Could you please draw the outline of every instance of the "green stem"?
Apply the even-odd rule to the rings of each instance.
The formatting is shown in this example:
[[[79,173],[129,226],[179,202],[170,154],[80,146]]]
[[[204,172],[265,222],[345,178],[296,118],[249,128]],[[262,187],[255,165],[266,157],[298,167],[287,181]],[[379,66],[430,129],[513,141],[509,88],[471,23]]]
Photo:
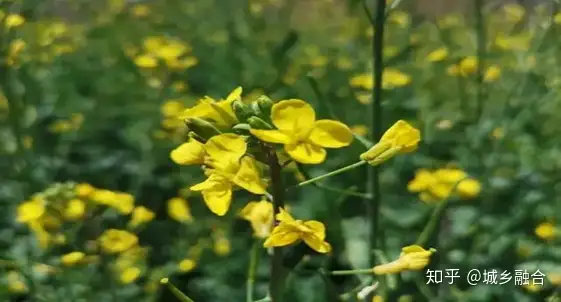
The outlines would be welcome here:
[[[285,189],[283,185],[281,171],[282,167],[280,165],[275,149],[267,149],[268,157],[268,162],[271,173],[271,178],[274,215],[276,216],[284,206],[284,193]],[[284,273],[282,263],[283,256],[281,248],[272,248],[273,252],[271,262],[271,271],[270,290],[271,302],[281,302],[283,297]],[[276,224],[276,218],[273,221],[273,229]]]
[[[486,34],[484,25],[483,6],[483,0],[475,0],[474,7],[476,18],[477,47],[477,76],[476,74],[477,80],[476,113],[475,120],[479,121],[481,117],[483,108],[484,90],[484,85],[483,80],[484,70],[485,66],[484,66],[486,42]]]
[[[336,170],[313,178],[302,182],[296,185],[296,187],[301,187],[318,181],[338,174],[345,172],[363,165],[367,163],[366,161],[360,161],[355,163]]]
[[[341,270],[331,271],[330,274],[333,275],[338,276],[349,275],[368,274],[374,274],[373,269],[371,268],[367,269],[363,269],[347,270]]]
[[[372,48],[374,63],[373,70],[374,86],[372,98],[373,102],[371,106],[371,119],[372,121],[371,128],[374,141],[379,141],[382,135],[382,105],[381,107],[383,88],[382,90],[383,69],[384,71],[383,54],[384,30],[386,4],[386,0],[378,0],[375,8],[374,31],[374,35]],[[379,179],[380,169],[378,166],[373,166],[368,169],[367,185],[369,192],[373,199],[369,204],[368,218],[371,222],[371,228],[369,246],[370,263],[374,265],[374,254],[372,251],[376,249],[377,243],[381,199],[380,188],[380,177]]]
[[[456,190],[457,186],[463,181],[470,177],[466,177],[456,182],[452,188],[450,195],[439,203],[433,211],[429,220],[429,221],[417,239],[415,244],[422,246],[427,243],[439,223],[440,218],[445,210],[452,199]]]
[[[260,241],[256,240],[252,248],[250,256],[250,261],[249,265],[246,292],[246,302],[252,302],[254,301],[253,297],[255,280],[255,276],[259,258]]]
[[[173,293],[176,298],[182,302],[194,302],[194,300],[193,300],[185,294],[170,282],[168,278],[163,278],[160,282],[162,283],[160,284],[166,285],[171,292]]]

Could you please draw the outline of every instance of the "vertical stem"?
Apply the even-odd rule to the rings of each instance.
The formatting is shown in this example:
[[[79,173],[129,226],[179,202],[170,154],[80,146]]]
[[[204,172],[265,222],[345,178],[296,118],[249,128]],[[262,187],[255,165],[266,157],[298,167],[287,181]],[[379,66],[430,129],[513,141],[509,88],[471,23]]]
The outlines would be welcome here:
[[[273,148],[268,150],[268,163],[271,173],[271,178],[273,202],[273,206],[275,218],[273,221],[273,228],[276,224],[276,216],[284,205],[284,188],[281,175],[281,167],[279,163],[275,149]],[[282,264],[282,248],[272,248],[273,252],[272,257],[271,266],[270,294],[272,302],[281,302],[283,295],[284,274]]]
[[[253,296],[255,280],[255,276],[258,262],[259,259],[260,241],[256,240],[254,244],[250,253],[250,261],[249,265],[246,292],[246,302],[253,302],[254,300]]]
[[[483,0],[474,0],[474,10],[476,22],[477,46],[477,73],[476,77],[477,83],[476,110],[475,121],[479,123],[482,113],[483,109],[484,89],[485,89],[483,81],[485,64],[486,40],[486,32],[484,23],[483,8]]]
[[[382,97],[382,81],[384,65],[383,60],[384,25],[385,17],[386,0],[378,0],[374,12],[375,17],[373,27],[374,25],[373,52],[373,71],[374,87],[372,96],[373,100],[371,107],[371,128],[374,141],[378,141],[382,135],[382,109],[381,105]],[[377,243],[379,220],[379,210],[381,202],[379,172],[379,166],[371,166],[368,170],[368,176],[367,181],[368,191],[374,200],[370,201],[366,201],[370,204],[369,217],[371,224],[371,229],[370,248],[369,252],[371,265],[375,264],[373,251],[377,248]]]

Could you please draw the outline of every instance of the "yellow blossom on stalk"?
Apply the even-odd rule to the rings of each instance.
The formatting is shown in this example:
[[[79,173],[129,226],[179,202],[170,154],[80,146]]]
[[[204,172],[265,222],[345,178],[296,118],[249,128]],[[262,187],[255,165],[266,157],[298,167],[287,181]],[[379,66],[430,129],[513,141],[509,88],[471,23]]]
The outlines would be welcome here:
[[[291,158],[300,163],[309,164],[318,164],[325,161],[327,153],[324,148],[341,148],[350,145],[353,139],[351,130],[344,124],[337,121],[325,119],[321,120],[316,120],[315,111],[309,104],[301,100],[293,99],[280,101],[272,106],[271,120],[278,130],[267,130],[251,129],[249,132],[264,142],[283,144],[285,151],[289,154]]]
[[[231,251],[231,247],[230,240],[221,234],[220,236],[217,236],[217,237],[214,241],[213,249],[214,253],[220,256],[225,256],[229,255]]]
[[[130,223],[131,227],[136,227],[142,224],[149,222],[154,219],[155,215],[155,213],[147,208],[143,206],[137,206],[139,207],[135,207],[132,213],[132,217]]]
[[[4,22],[6,28],[18,27],[24,24],[25,22],[25,18],[18,14],[10,14],[5,17]]]
[[[85,183],[81,183],[81,184],[76,185],[75,190],[75,194],[79,197],[88,197],[95,192],[95,188],[89,184]]]
[[[447,198],[454,193],[458,193],[463,198],[473,198],[479,195],[481,189],[481,185],[476,179],[468,178],[468,174],[463,171],[458,169],[447,168],[445,169],[439,169],[433,172],[423,169],[418,170],[413,180],[410,181],[408,185],[408,191],[413,192],[420,193],[419,197],[425,202],[430,203],[437,202]]]
[[[377,165],[387,160],[400,153],[407,153],[415,151],[421,139],[420,131],[403,120],[399,120],[385,132],[378,143],[377,143],[367,151],[360,155],[360,159],[366,161],[372,165]]]
[[[81,219],[84,215],[86,211],[86,204],[83,200],[77,199],[73,199],[69,201],[68,202],[64,211],[64,217],[69,220],[77,220]]]
[[[104,232],[99,238],[100,243],[101,247],[105,252],[113,254],[123,252],[137,245],[138,239],[136,235],[127,231],[115,229],[109,229]]]
[[[499,66],[497,65],[491,65],[486,71],[484,75],[484,82],[488,82],[488,83],[496,81],[501,75],[501,70]]]
[[[187,273],[193,270],[196,266],[196,261],[192,259],[188,258],[186,258],[179,262],[178,267],[179,271],[183,273]]]
[[[36,198],[29,201],[24,202],[19,205],[17,209],[17,216],[16,220],[21,223],[28,223],[37,220],[42,217],[46,210],[45,201],[39,198]]]
[[[119,277],[120,282],[124,284],[130,284],[136,281],[140,276],[142,272],[140,268],[136,267],[132,266],[134,267],[129,267],[124,269],[121,273]]]
[[[399,273],[405,271],[416,271],[421,270],[429,264],[430,256],[437,251],[433,249],[426,250],[420,246],[416,245],[412,245],[403,248],[401,253],[398,259],[393,261],[389,263],[379,265],[374,267],[373,270],[374,274],[378,275],[393,274]]]
[[[167,201],[167,211],[169,216],[173,219],[179,222],[183,223],[192,221],[192,217],[190,209],[188,205],[187,200],[178,197],[174,197]]]
[[[29,290],[28,289],[26,283],[24,282],[24,278],[19,272],[12,270],[7,273],[8,288],[9,292],[18,294],[25,293]]]
[[[184,143],[176,148],[170,152],[170,157],[175,164],[184,165],[199,165],[204,163],[205,151],[204,144],[200,142],[195,139],[191,138],[188,142]]]
[[[210,121],[220,127],[228,128],[237,123],[238,121],[232,107],[232,103],[237,100],[241,100],[242,87],[237,87],[228,95],[226,99],[217,101],[207,96],[199,101],[198,104],[191,108],[186,109],[181,116],[184,119],[195,118],[199,118]]]
[[[447,58],[449,53],[447,48],[446,47],[442,47],[432,51],[428,54],[426,58],[428,62],[438,62],[443,60]]]
[[[72,266],[77,264],[82,261],[85,257],[86,255],[82,252],[76,251],[65,254],[60,259],[61,263],[66,266]]]
[[[274,216],[272,203],[266,200],[257,201],[249,202],[242,210],[240,214],[242,218],[250,222],[255,236],[258,238],[267,238],[270,234]]]
[[[536,236],[543,240],[549,241],[554,239],[556,236],[557,232],[554,224],[550,222],[542,222],[536,227],[535,232]]]
[[[158,66],[158,60],[154,57],[152,55],[146,54],[143,54],[139,55],[134,58],[134,62],[138,67],[145,68],[154,68]]]
[[[392,68],[385,68],[383,72],[382,83],[382,89],[386,90],[391,89],[402,87],[408,85],[411,81],[411,77],[408,75],[396,69]],[[374,88],[373,77],[372,73],[365,73],[354,76],[350,80],[350,84],[352,87],[365,89],[366,90],[371,90]]]
[[[461,60],[458,66],[459,73],[464,76],[467,76],[472,74],[476,72],[477,70],[478,65],[478,61],[477,57],[473,56],[469,56]]]
[[[289,245],[301,240],[312,249],[320,253],[329,253],[331,250],[331,245],[325,241],[325,237],[326,237],[324,224],[315,220],[306,221],[296,220],[282,208],[280,213],[276,215],[276,218],[280,223],[274,227],[273,231],[264,243],[264,248],[280,247]]]
[[[205,181],[191,187],[190,190],[195,191],[201,191],[205,202],[209,209],[214,213],[220,216],[225,215],[229,208],[231,203],[234,186],[240,187],[252,193],[261,195],[265,193],[265,185],[262,179],[255,159],[245,155],[247,148],[247,144],[244,138],[235,134],[228,133],[215,136],[208,140],[205,146],[206,157],[205,164],[208,168],[204,171],[208,177]]]

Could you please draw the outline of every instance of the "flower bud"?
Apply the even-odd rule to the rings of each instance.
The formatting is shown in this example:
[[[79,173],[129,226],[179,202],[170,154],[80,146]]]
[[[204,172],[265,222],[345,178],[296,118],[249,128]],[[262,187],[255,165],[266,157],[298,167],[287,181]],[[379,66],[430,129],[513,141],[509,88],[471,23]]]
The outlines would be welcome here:
[[[240,122],[244,122],[250,117],[253,115],[252,109],[250,108],[241,101],[234,101],[232,104],[232,108],[237,118]]]
[[[217,135],[221,133],[213,124],[207,121],[200,118],[192,117],[194,118],[189,118],[185,121],[190,131],[201,137],[205,140],[208,140],[211,136]]]
[[[250,105],[251,110],[253,115],[256,116],[262,116],[262,112],[260,108],[258,103],[256,102],[252,102]]]
[[[274,129],[273,127],[262,119],[258,117],[254,116],[251,116],[247,121],[251,128],[255,129],[270,130]]]
[[[264,95],[261,95],[256,101],[262,113],[266,116],[270,116],[271,114],[271,109],[274,103],[270,98]]]

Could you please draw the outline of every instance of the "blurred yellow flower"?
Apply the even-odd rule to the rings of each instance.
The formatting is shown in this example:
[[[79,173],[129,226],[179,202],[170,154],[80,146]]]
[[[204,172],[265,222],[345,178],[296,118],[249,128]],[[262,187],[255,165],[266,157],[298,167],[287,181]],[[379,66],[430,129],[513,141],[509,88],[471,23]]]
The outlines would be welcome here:
[[[382,83],[382,88],[386,90],[391,89],[402,87],[407,85],[411,83],[411,77],[408,75],[396,69],[392,68],[385,68],[383,72]],[[354,76],[350,80],[350,84],[352,87],[359,88],[367,90],[372,90],[374,86],[373,79],[373,75],[370,73],[365,73]]]
[[[531,293],[536,293],[542,290],[543,286],[532,282],[531,280],[530,283],[526,284],[523,284],[523,288],[527,291]]]
[[[506,19],[511,22],[517,22],[521,21],[524,17],[525,13],[525,8],[522,6],[518,4],[514,3],[508,3],[502,6],[505,13]]]
[[[484,75],[484,82],[488,82],[488,83],[496,81],[501,75],[501,68],[497,65],[491,65],[486,71]]]
[[[132,7],[131,11],[134,17],[144,17],[149,15],[150,13],[150,8],[148,5],[144,4],[137,4]]]
[[[76,251],[65,254],[60,259],[61,263],[66,266],[71,266],[75,265],[79,263],[84,259],[86,255],[82,252]]]
[[[176,148],[170,152],[170,157],[174,163],[181,165],[200,165],[204,163],[205,151],[204,144],[200,142],[195,139],[191,138],[188,142],[184,143]]]
[[[504,137],[505,133],[505,131],[503,127],[498,127],[492,130],[491,136],[496,139],[500,139]]]
[[[135,207],[132,213],[132,217],[130,223],[131,227],[136,227],[142,224],[144,224],[153,220],[155,216],[155,213],[149,209],[143,206],[139,206]]]
[[[164,117],[175,117],[182,113],[184,109],[183,101],[172,99],[171,100],[167,100],[160,108],[161,112]]]
[[[473,56],[468,56],[460,61],[458,68],[459,68],[459,72],[461,75],[466,76],[470,75],[476,72],[477,70],[478,65],[478,61],[477,57]]]
[[[481,190],[481,185],[476,179],[468,178],[468,174],[459,169],[445,168],[432,172],[425,169],[421,169],[416,172],[414,179],[409,182],[408,187],[408,191],[413,192],[420,193],[421,200],[428,203],[438,202],[449,197],[454,193],[458,193],[463,198],[473,198],[478,196]]]
[[[274,217],[273,212],[273,208],[272,203],[265,200],[255,201],[250,202],[242,209],[240,214],[242,218],[250,222],[255,236],[258,238],[267,238],[270,234]]]
[[[449,53],[447,48],[446,47],[442,47],[440,48],[439,48],[430,52],[427,56],[427,58],[426,58],[428,62],[438,62],[446,59],[447,58]]]
[[[214,241],[213,249],[214,253],[220,256],[225,256],[229,255],[231,251],[231,247],[230,240],[227,238],[223,236],[218,236]]]
[[[130,284],[134,282],[140,277],[141,273],[142,272],[140,268],[136,267],[128,267],[123,270],[120,275],[119,279],[121,283],[126,284]]]
[[[554,16],[554,23],[557,24],[561,24],[561,12],[557,13]]]
[[[76,185],[75,190],[75,194],[79,197],[83,197],[81,198],[87,197],[94,193],[95,189],[94,187],[89,184],[85,183],[81,183],[81,184]]]
[[[193,259],[187,258],[185,259],[184,259],[178,264],[178,268],[180,272],[185,273],[187,273],[191,271],[195,268],[197,263]]]
[[[316,120],[315,111],[309,104],[301,100],[293,99],[280,101],[272,106],[271,120],[278,130],[267,130],[251,129],[249,132],[264,142],[283,144],[285,151],[289,154],[291,158],[300,163],[309,164],[318,164],[325,161],[327,154],[325,148],[341,148],[350,145],[353,139],[351,130],[344,124],[337,121],[324,119],[322,120]]]
[[[415,151],[421,139],[420,131],[403,120],[399,120],[385,132],[378,143],[377,143],[367,151],[360,155],[360,159],[367,162],[371,165],[377,165],[387,160],[400,153],[407,153]]]
[[[505,50],[509,50],[526,51],[530,48],[530,45],[532,41],[533,36],[531,32],[525,32],[515,35],[510,35],[508,36],[502,33],[497,35],[495,39],[495,45],[501,49]]]
[[[24,280],[23,276],[18,272],[13,270],[7,273],[8,290],[12,293],[19,294],[26,293],[28,290],[28,288],[24,281]]]
[[[264,243],[264,248],[280,247],[289,245],[301,240],[312,249],[320,253],[329,253],[331,250],[331,245],[325,241],[325,227],[323,223],[313,220],[308,221],[296,220],[289,214],[285,210],[281,209],[281,212],[275,217],[279,222],[279,224],[275,226],[272,232]]]
[[[46,210],[45,201],[41,199],[37,198],[32,200],[21,203],[17,208],[17,216],[16,220],[21,223],[28,223],[36,220],[42,217]]]
[[[561,272],[559,273],[549,273],[548,272],[547,277],[552,285],[557,286],[561,286]]]
[[[416,271],[421,270],[429,264],[430,256],[437,251],[433,249],[426,250],[420,246],[416,245],[412,245],[403,248],[399,258],[389,263],[379,265],[374,267],[373,270],[374,274],[379,275],[390,274],[394,274],[399,273],[405,271]]]
[[[84,215],[86,211],[86,204],[83,200],[77,199],[73,199],[69,201],[68,202],[64,211],[64,217],[67,219],[72,221],[81,219]]]
[[[127,231],[123,230],[113,229],[109,229],[104,232],[98,239],[103,250],[108,253],[120,253],[125,251],[137,245],[138,239],[136,235]]]
[[[264,194],[266,185],[261,178],[259,170],[255,159],[245,155],[247,148],[247,143],[243,137],[235,134],[230,133],[215,136],[208,140],[205,146],[206,157],[205,164],[208,168],[204,171],[208,178],[203,182],[189,188],[192,191],[201,191],[205,202],[209,209],[217,215],[221,216],[225,215],[229,208],[232,198],[232,193],[235,185],[255,194]]]
[[[177,221],[182,223],[189,222],[193,220],[189,206],[187,200],[178,197],[174,197],[167,201],[167,211],[169,216],[173,219]]]
[[[535,229],[535,233],[537,237],[543,240],[547,241],[552,240],[556,237],[557,233],[556,229],[554,224],[550,222],[541,222]]]
[[[134,62],[138,67],[145,68],[154,68],[158,66],[158,60],[154,57],[152,55],[142,54],[140,55],[139,55],[134,58]]]
[[[25,22],[25,18],[18,14],[10,14],[5,17],[4,22],[6,28],[18,27],[24,24]]]
[[[388,19],[389,22],[399,25],[399,27],[403,28],[407,27],[410,23],[410,18],[409,14],[403,11],[392,10],[389,14]]]
[[[357,135],[364,136],[368,134],[368,127],[365,125],[355,125],[350,128],[352,132],[353,133]]]

